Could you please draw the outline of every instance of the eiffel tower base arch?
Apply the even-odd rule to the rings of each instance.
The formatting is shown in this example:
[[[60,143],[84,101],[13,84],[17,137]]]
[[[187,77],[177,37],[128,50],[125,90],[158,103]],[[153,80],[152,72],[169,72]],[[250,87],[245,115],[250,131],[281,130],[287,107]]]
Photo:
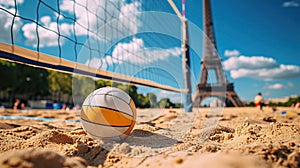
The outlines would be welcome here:
[[[230,84],[218,85],[203,85],[199,84],[198,87],[196,96],[194,101],[193,102],[193,107],[200,107],[203,100],[208,97],[217,97],[223,99],[221,100],[225,100],[226,106],[229,106],[240,107],[244,106],[242,101],[241,101],[236,93],[233,88],[233,83],[228,83]]]

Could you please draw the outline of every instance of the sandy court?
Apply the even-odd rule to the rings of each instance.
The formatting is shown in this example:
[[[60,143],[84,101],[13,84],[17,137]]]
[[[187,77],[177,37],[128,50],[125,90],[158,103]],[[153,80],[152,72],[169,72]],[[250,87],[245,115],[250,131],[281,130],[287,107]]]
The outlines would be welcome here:
[[[262,112],[255,108],[248,108],[227,108],[218,111],[207,108],[195,109],[193,113],[184,113],[178,109],[139,109],[136,126],[131,134],[124,142],[100,141],[92,139],[82,128],[74,111],[33,110],[24,112],[19,112],[7,110],[0,112],[0,116],[24,116],[24,118],[13,120],[2,117],[0,121],[0,167],[42,167],[78,167],[201,167],[300,167],[300,115],[283,115],[279,112],[290,110],[286,108],[279,108],[275,114],[268,107]],[[33,120],[25,117],[39,118],[42,120]]]

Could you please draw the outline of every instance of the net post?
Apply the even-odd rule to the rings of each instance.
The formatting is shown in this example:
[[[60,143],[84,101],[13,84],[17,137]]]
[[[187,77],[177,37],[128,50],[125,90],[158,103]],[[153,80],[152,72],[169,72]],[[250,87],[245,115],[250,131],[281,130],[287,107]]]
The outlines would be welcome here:
[[[182,48],[183,52],[182,53],[182,64],[185,86],[186,91],[184,94],[184,108],[185,112],[192,112],[192,98],[191,93],[192,95],[191,81],[190,62],[190,55],[188,41],[188,29],[187,20],[185,19],[183,19],[182,24]]]
[[[182,50],[183,48],[182,59],[184,76],[185,84],[185,88],[187,91],[188,92],[184,93],[184,108],[185,112],[192,112],[192,102],[191,93],[192,95],[191,88],[191,81],[190,63],[189,44],[188,39],[189,41],[188,32],[188,23],[186,17],[185,0],[182,0],[182,18],[183,16],[182,23]]]
[[[177,15],[181,21],[182,25],[182,66],[184,79],[185,85],[185,91],[187,91],[183,93],[184,95],[184,108],[185,112],[192,112],[192,100],[191,96],[192,92],[191,88],[190,67],[190,57],[189,53],[188,36],[188,30],[187,19],[185,18],[186,14],[185,7],[185,0],[182,0],[182,13],[180,13],[178,9],[172,0],[168,0],[169,3],[174,11]]]

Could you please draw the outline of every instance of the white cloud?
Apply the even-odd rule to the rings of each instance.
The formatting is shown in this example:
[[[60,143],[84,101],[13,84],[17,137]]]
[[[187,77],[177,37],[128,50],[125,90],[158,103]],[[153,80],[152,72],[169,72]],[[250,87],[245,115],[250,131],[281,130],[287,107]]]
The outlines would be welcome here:
[[[146,48],[142,39],[137,38],[133,38],[133,40],[128,43],[120,43],[116,45],[112,53],[112,58],[114,62],[122,63],[125,60],[129,62],[137,63],[141,64],[144,63],[150,63],[161,60],[164,60],[169,57],[172,56],[178,57],[181,53],[181,49],[177,47],[173,48],[165,49],[151,48]]]
[[[292,1],[288,1],[283,3],[282,6],[285,7],[299,7],[300,6],[300,2],[298,1],[294,1],[296,0]]]
[[[234,78],[250,77],[250,78],[262,80],[270,80],[285,79],[289,78],[300,77],[300,68],[299,66],[291,65],[283,65],[281,64],[280,66],[273,68],[266,69],[268,68],[260,69],[243,69],[231,70],[230,73],[231,77]]]
[[[77,0],[75,4],[75,12],[76,18],[75,29],[77,35],[85,35],[89,33],[92,36],[97,35],[104,39],[116,38],[125,35],[131,35],[136,33],[140,24],[140,22],[137,16],[137,13],[140,12],[140,2],[133,2],[128,4],[124,1],[118,0],[104,1],[106,0]],[[70,14],[74,14],[74,2],[71,0],[63,0],[60,6],[61,10]],[[103,35],[101,29],[101,28],[105,27],[105,23],[108,28]],[[87,31],[88,28],[91,31],[97,33],[95,34]],[[88,7],[89,11],[86,10]]]
[[[59,30],[61,35],[68,36],[71,34],[72,25],[64,23],[59,25],[55,22],[51,22],[51,17],[49,16],[45,16],[41,18],[40,17],[41,24],[45,27],[49,29],[49,30],[46,29],[42,27],[38,27],[39,39],[39,43],[40,47],[53,46],[57,46],[58,44],[58,35],[54,32],[59,32],[58,31],[58,27],[57,26],[59,26]],[[36,46],[37,44],[36,24],[34,23],[28,23],[23,26],[22,29],[24,33],[24,35],[26,39],[26,44]],[[65,39],[64,38],[60,38],[60,45],[64,43]],[[53,32],[49,31],[51,30],[55,31]]]
[[[224,56],[231,57],[239,56],[240,54],[241,53],[237,50],[235,49],[233,50],[225,50],[224,55]]]
[[[99,59],[101,58],[92,58],[91,60],[87,60],[85,64],[86,65],[90,67],[96,68],[97,69],[106,70],[110,67],[109,66],[113,64],[113,62],[111,56],[106,56],[106,57]]]
[[[76,21],[74,25],[69,23],[64,23],[57,25],[56,21],[52,22],[50,16],[43,16],[40,20],[43,26],[56,32],[58,32],[57,27],[58,26],[61,35],[69,36],[74,33],[73,30],[73,25],[77,36],[87,35],[94,37],[101,40],[110,40],[113,38],[119,38],[137,33],[139,25],[141,24],[136,13],[140,12],[140,2],[133,2],[128,4],[124,1],[116,0],[107,1],[103,0],[77,0],[75,4],[73,0],[63,0],[60,6],[60,8],[64,15],[71,16],[75,13]],[[49,31],[42,27],[39,27],[39,31],[40,47],[53,46],[58,46],[58,36],[56,33]],[[36,25],[33,23],[27,23],[22,29],[26,38],[26,45],[37,45],[36,29]],[[60,44],[63,44],[65,39],[60,37]],[[63,22],[64,17],[60,14],[59,19]],[[55,17],[58,17],[58,14],[54,14]],[[105,32],[101,29],[105,27]],[[87,7],[90,10],[86,10]]]
[[[73,9],[74,5],[74,1],[72,0],[63,0],[61,4],[60,5],[60,10],[62,10],[68,12],[72,14],[75,13],[73,11],[74,7]]]
[[[127,31],[126,33],[134,34],[137,33],[138,29],[138,28],[141,24],[141,22],[138,18],[137,15],[140,11],[140,2],[134,2],[130,4],[123,5],[120,11],[119,18],[119,22],[120,20],[121,25],[123,25],[123,31],[127,29]]]
[[[14,0],[0,0],[0,6],[5,6],[3,7],[11,8],[15,6],[15,4]],[[24,1],[25,0],[16,0],[17,5],[22,4]]]
[[[295,85],[291,82],[289,82],[285,84],[277,83],[269,85],[264,86],[269,89],[284,89],[291,88]]]
[[[279,83],[275,83],[277,84],[269,85],[266,87],[269,89],[276,89],[274,90],[279,89],[285,88],[283,87],[285,86]]]
[[[63,20],[64,18],[64,16],[59,14],[55,12],[54,11],[55,18],[59,18],[59,20]]]
[[[166,49],[152,48],[146,48],[142,39],[138,38],[133,38],[130,42],[118,43],[115,47],[112,52],[112,56],[108,55],[103,58],[94,58],[85,62],[85,64],[95,68],[104,69],[102,70],[107,70],[108,67],[114,63],[116,64],[120,64],[126,62],[124,61],[129,62],[133,64],[150,64],[156,61],[165,60],[170,57],[175,57],[179,58],[181,54],[181,49],[178,47],[170,48]]]
[[[40,19],[43,24],[47,27],[50,27],[51,19],[51,17],[49,16],[45,16]]]
[[[224,68],[225,70],[229,70],[248,69],[255,69],[268,68],[272,68],[277,66],[276,62],[273,58],[269,58],[261,56],[254,56],[250,57],[244,56],[241,56],[237,57],[231,57],[223,62]]]
[[[284,64],[279,65],[276,61],[275,59],[269,57],[259,56],[235,56],[240,54],[238,50],[234,50],[232,51],[226,50],[224,55],[230,56],[234,56],[236,57],[231,57],[224,61],[223,60],[223,65],[225,70],[229,70],[232,78],[236,78],[249,77],[254,79],[263,80],[269,80],[284,79],[289,78],[300,77],[300,67],[295,65],[282,65]]]
[[[1,10],[0,13],[0,33],[0,39],[6,42],[11,40],[11,28],[12,24],[13,16],[6,12]],[[14,5],[15,5],[14,1],[10,0],[0,0],[0,7],[4,8],[5,9],[14,14],[15,12],[15,10]],[[22,22],[20,19],[21,18],[16,17],[14,21],[13,28],[13,34],[14,38],[18,38],[19,30],[23,23]],[[17,4],[22,4],[23,2],[23,0],[16,0]]]

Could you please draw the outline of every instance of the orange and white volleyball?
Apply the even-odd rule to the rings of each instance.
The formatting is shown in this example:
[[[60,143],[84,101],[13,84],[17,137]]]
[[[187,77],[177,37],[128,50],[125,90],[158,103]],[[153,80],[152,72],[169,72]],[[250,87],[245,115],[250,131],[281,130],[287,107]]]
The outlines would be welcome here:
[[[80,115],[81,122],[83,127],[89,135],[95,138],[102,139],[124,140],[131,132],[135,124],[136,120],[136,108],[134,103],[130,96],[125,92],[117,88],[111,87],[104,87],[106,88],[101,88],[94,91],[88,95],[83,103],[82,108]]]

